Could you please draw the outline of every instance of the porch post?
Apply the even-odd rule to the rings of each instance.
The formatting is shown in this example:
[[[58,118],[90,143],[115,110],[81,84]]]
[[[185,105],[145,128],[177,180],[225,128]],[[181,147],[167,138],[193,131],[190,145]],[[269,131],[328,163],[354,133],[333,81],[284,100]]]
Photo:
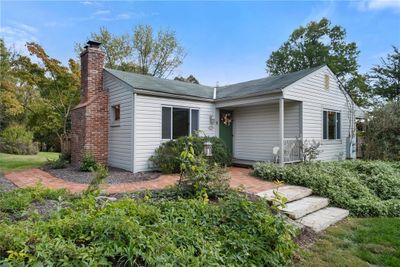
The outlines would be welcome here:
[[[284,99],[283,97],[279,99],[279,130],[280,148],[280,154],[279,156],[280,160],[279,162],[282,167],[284,163]]]

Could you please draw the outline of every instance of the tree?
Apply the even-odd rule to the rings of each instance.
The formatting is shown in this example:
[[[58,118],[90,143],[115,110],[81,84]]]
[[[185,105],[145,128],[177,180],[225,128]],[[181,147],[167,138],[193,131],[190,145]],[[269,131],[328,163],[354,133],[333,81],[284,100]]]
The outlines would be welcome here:
[[[13,58],[12,57],[12,52],[7,48],[5,43],[3,39],[0,39],[0,102],[0,129],[4,129],[7,125],[9,120],[8,117],[20,114],[23,112],[23,108],[20,104],[14,93],[16,88],[16,81],[13,74],[12,65]]]
[[[152,26],[146,25],[140,25],[133,29],[133,35],[125,34],[120,36],[112,35],[106,28],[102,27],[98,33],[92,33],[90,37],[92,40],[100,42],[106,55],[106,59],[105,66],[111,68],[159,77],[168,77],[177,67],[181,65],[185,56],[185,51],[178,42],[175,32],[171,31],[160,31],[154,36]],[[82,45],[76,44],[76,52],[82,51]]]
[[[181,76],[177,76],[173,79],[175,80],[185,82],[196,84],[199,84],[199,81],[192,75],[190,75],[186,78],[185,78]]]
[[[23,123],[28,125],[35,133],[35,137],[46,141],[53,138],[52,135],[56,136],[61,144],[64,137],[69,133],[70,127],[70,114],[71,110],[79,101],[79,93],[80,77],[79,66],[74,60],[70,59],[68,67],[62,65],[61,62],[53,58],[49,57],[41,46],[35,43],[27,43],[27,48],[31,55],[35,56],[39,59],[40,64],[33,63],[30,57],[18,55],[13,62],[13,72],[14,76],[17,81],[16,86],[12,93],[14,98],[22,108],[26,119]]]
[[[400,102],[400,52],[397,47],[393,46],[393,53],[387,55],[385,59],[381,58],[381,65],[377,65],[372,68],[372,72],[369,76],[371,84],[373,95],[377,96],[386,101],[393,101]]]
[[[363,147],[364,153],[363,153],[366,159],[395,160],[400,161],[400,102],[389,102],[382,106],[377,106],[367,117],[365,121],[365,132],[363,132],[364,137]]]
[[[120,36],[112,35],[105,27],[101,27],[98,33],[91,33],[89,40],[90,39],[99,42],[103,45],[101,47],[106,54],[105,61],[105,67],[114,69],[119,68],[122,64],[127,64],[131,59],[132,48],[130,44],[129,35],[125,34]],[[83,46],[79,43],[75,45],[75,50],[79,55],[83,50]]]
[[[331,26],[331,22],[328,19],[324,18],[318,22],[312,21],[305,27],[302,26],[294,30],[287,41],[282,44],[280,48],[272,53],[266,63],[266,68],[267,72],[273,75],[279,75],[327,64],[344,85],[346,90],[358,104],[365,104],[362,100],[366,99],[366,87],[361,75],[358,74],[358,67],[357,60],[359,51],[355,42],[346,42],[346,30],[339,25]]]

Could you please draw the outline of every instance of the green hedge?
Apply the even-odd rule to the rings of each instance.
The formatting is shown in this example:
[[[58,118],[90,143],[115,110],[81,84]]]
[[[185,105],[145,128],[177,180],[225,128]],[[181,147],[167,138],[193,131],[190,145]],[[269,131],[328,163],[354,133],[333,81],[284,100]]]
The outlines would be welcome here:
[[[231,194],[215,203],[208,202],[203,199],[188,199],[158,201],[146,198],[142,200],[125,199],[99,204],[90,196],[64,203],[65,208],[55,211],[45,219],[35,216],[18,221],[0,223],[0,265],[11,266],[27,265],[42,266],[189,266],[289,266],[296,245],[292,242],[293,230],[283,220],[272,215],[262,200],[252,202],[236,194]]]
[[[180,138],[166,142],[162,143],[156,150],[154,154],[150,159],[163,173],[176,173],[180,172],[180,162],[179,158],[181,153],[184,149],[189,137],[180,137]],[[220,138],[214,137],[199,137],[193,136],[191,137],[196,156],[202,155],[204,148],[204,142],[208,141],[212,143],[212,149],[213,155],[210,159],[210,163],[216,163],[223,166],[227,166],[231,165],[231,155],[228,150],[224,142]]]
[[[288,165],[281,167],[277,165],[266,163],[257,163],[254,167],[254,173],[256,176],[266,180],[281,180],[289,184],[304,186],[311,188],[314,194],[329,198],[332,205],[344,208],[349,209],[353,215],[360,216],[400,216],[400,163],[379,161],[342,161],[338,162],[321,162],[306,164]]]
[[[0,133],[0,151],[5,153],[21,155],[36,155],[39,151],[37,143],[33,143],[33,133],[27,130],[24,126],[18,125],[12,125],[5,129]]]

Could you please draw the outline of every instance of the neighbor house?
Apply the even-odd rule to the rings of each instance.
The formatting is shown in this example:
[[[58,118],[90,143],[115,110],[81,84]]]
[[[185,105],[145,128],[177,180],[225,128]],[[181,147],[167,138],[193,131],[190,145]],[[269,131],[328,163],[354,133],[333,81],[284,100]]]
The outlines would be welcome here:
[[[193,133],[200,130],[202,134],[220,137],[232,152],[233,160],[240,163],[263,161],[295,162],[301,160],[301,144],[314,141],[321,143],[319,160],[335,160],[355,157],[355,118],[360,111],[349,96],[343,89],[335,75],[326,65],[278,76],[274,76],[220,87],[213,87],[159,78],[111,69],[103,68],[104,54],[99,47],[99,43],[89,41],[81,55],[81,102],[72,112],[72,127],[71,144],[72,160],[76,165],[85,153],[94,155],[99,162],[134,172],[145,171],[154,169],[149,159],[156,149],[162,142]]]

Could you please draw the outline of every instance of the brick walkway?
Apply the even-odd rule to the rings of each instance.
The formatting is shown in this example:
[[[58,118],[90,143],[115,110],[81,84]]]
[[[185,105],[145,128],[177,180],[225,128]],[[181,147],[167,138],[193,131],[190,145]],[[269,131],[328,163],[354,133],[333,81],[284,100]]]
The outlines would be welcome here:
[[[76,193],[84,191],[87,187],[87,185],[66,181],[55,177],[46,172],[39,169],[32,169],[30,170],[22,171],[5,174],[5,178],[21,188],[34,186],[40,184],[53,189],[59,189],[64,188],[72,192]],[[179,177],[176,175],[162,175],[158,178],[153,180],[118,184],[105,184],[100,187],[108,193],[116,193],[131,192],[143,190],[161,189],[176,183]],[[274,184],[270,182],[260,180],[250,175],[250,169],[234,167],[230,167],[229,172],[231,177],[230,184],[231,188],[237,188],[249,193],[258,193],[269,189],[274,188]]]

